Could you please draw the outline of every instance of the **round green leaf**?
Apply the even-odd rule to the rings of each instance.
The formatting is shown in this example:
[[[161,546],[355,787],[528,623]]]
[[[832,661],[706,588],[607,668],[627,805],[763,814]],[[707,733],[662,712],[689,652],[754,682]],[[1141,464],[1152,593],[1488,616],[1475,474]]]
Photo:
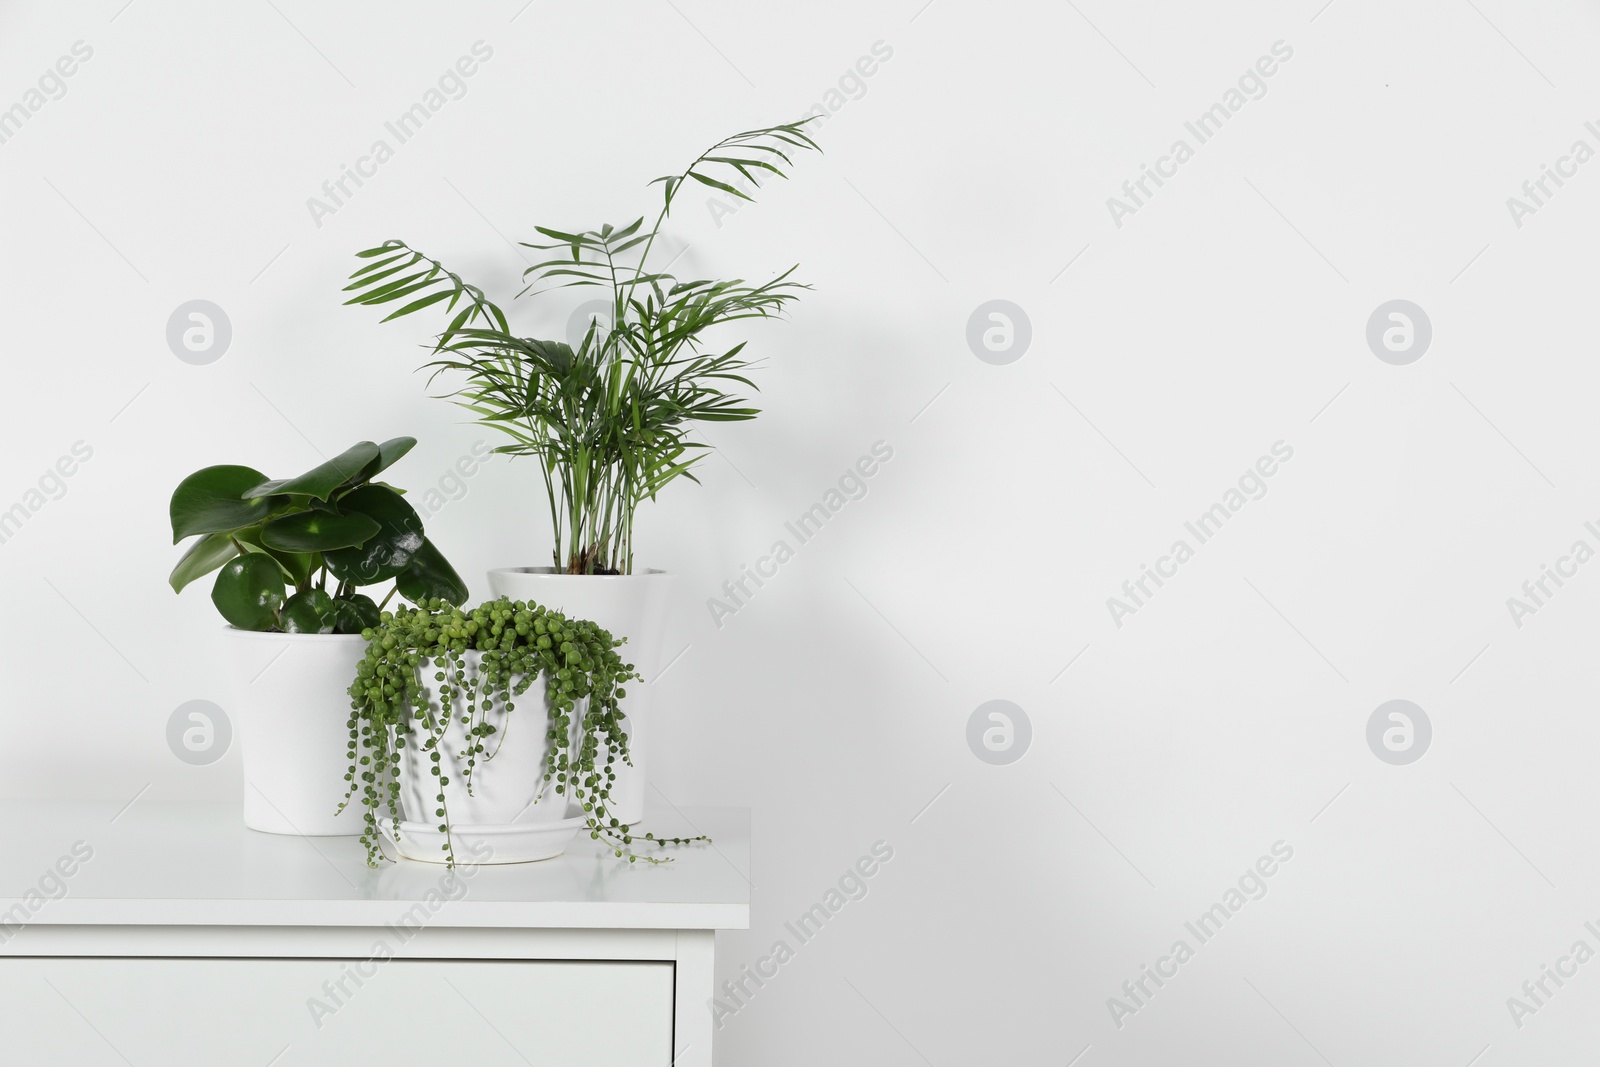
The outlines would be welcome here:
[[[278,622],[278,613],[284,602],[284,579],[278,564],[265,554],[247,553],[223,565],[213,586],[212,599],[218,610],[229,623],[242,630],[264,631],[272,629]]]
[[[396,492],[384,486],[368,484],[357,488],[339,500],[339,506],[344,512],[370,518],[380,529],[377,533],[356,547],[327,552],[324,558],[329,570],[341,580],[357,585],[370,585],[396,577],[409,565],[413,556],[424,543],[423,523],[412,507]]]
[[[332,616],[334,623],[334,632],[342,634],[359,634],[363,629],[380,626],[381,614],[377,604],[368,596],[358,593],[337,598],[333,601]]]
[[[287,633],[326,634],[335,632],[334,600],[325,590],[311,589],[297,593],[290,597],[283,607],[280,618],[282,629]]]
[[[274,494],[261,494],[251,499],[243,499],[245,493],[262,483],[265,476],[247,466],[219,465],[202,469],[184,479],[173,493],[169,508],[174,544],[188,536],[230,531],[254,525],[264,520],[287,504],[287,500]]]
[[[348,484],[354,484],[367,482],[396,462],[410,451],[418,443],[414,437],[398,437],[378,444],[378,456],[367,464]]]
[[[251,499],[276,493],[279,487],[289,483],[290,479],[274,479],[265,481],[253,487],[244,494],[246,499]]]
[[[238,531],[234,536],[248,550],[262,552],[274,558],[284,570],[289,584],[298,587],[304,585],[312,572],[319,564],[317,556],[313,553],[303,553],[269,549],[261,544],[261,527]]]
[[[419,550],[414,554],[408,567],[396,578],[396,586],[401,595],[413,603],[420,603],[432,597],[437,597],[458,606],[465,602],[469,594],[466,584],[430,540],[425,541]]]
[[[379,446],[369,441],[363,441],[335,457],[297,477],[279,481],[269,481],[260,475],[255,483],[241,491],[247,496],[254,497],[289,494],[309,496],[319,500],[327,500],[331,493],[380,456]]]
[[[283,516],[268,523],[261,529],[261,543],[264,548],[282,552],[300,553],[325,552],[331,549],[343,549],[362,545],[381,531],[378,522],[361,513],[340,514],[318,511],[306,511]]]
[[[239,553],[238,547],[227,532],[207,534],[192,543],[169,576],[169,583],[175,592],[179,592],[193,581],[216,569]]]

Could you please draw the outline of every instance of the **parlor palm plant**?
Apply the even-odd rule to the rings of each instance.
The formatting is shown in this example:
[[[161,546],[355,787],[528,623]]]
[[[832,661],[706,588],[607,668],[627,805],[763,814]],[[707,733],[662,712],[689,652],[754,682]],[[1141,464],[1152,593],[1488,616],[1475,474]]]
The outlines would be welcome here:
[[[677,198],[685,189],[700,185],[744,201],[768,176],[786,177],[799,150],[820,150],[801,121],[731,135],[704,152],[679,174],[654,179],[663,186],[663,202],[650,229],[642,216],[628,223],[578,231],[534,227],[547,240],[525,246],[549,257],[526,269],[520,297],[574,286],[606,289],[611,322],[593,321],[576,348],[569,343],[516,336],[501,308],[438,261],[396,239],[357,254],[368,262],[351,274],[349,304],[378,305],[406,301],[383,322],[442,304],[449,321],[433,345],[432,375],[461,374],[448,395],[489,426],[511,438],[495,451],[539,460],[554,530],[554,570],[569,574],[632,574],[634,516],[641,503],[681,476],[695,481],[694,468],[709,446],[694,436],[693,423],[749,420],[759,413],[738,390],[753,389],[744,341],[719,350],[708,336],[715,326],[778,315],[808,287],[792,280],[793,268],[767,281],[681,279],[651,260]]]

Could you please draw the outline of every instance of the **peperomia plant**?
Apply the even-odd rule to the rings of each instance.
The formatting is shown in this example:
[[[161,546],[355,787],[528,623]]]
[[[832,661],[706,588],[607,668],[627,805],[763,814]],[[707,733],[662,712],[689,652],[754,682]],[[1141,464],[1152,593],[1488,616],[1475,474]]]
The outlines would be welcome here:
[[[346,287],[350,304],[381,305],[404,301],[384,322],[433,306],[449,319],[433,345],[435,373],[460,372],[465,378],[449,395],[489,427],[510,437],[496,452],[538,459],[547,493],[555,543],[555,569],[571,574],[632,573],[634,512],[680,475],[688,477],[709,446],[692,435],[692,423],[752,420],[759,411],[732,390],[754,388],[743,341],[723,348],[713,340],[720,325],[779,316],[806,286],[790,280],[793,268],[767,281],[681,279],[668,271],[677,256],[662,265],[650,259],[677,196],[686,188],[706,187],[745,201],[767,176],[786,177],[795,153],[818,148],[801,121],[731,135],[704,152],[679,174],[657,178],[665,195],[652,227],[642,218],[585,231],[534,227],[547,241],[523,245],[548,257],[525,270],[526,288],[598,287],[609,309],[609,324],[596,319],[582,339],[573,343],[517,337],[501,308],[438,261],[396,239],[357,253],[364,261]]]
[[[706,838],[660,838],[649,832],[637,834],[608,811],[617,760],[631,762],[619,699],[626,695],[624,684],[639,677],[615,650],[622,642],[592,622],[571,619],[537,604],[501,598],[466,611],[438,599],[383,614],[381,623],[363,632],[370,643],[352,684],[347,805],[354,799],[365,809],[364,843],[374,867],[382,856],[380,814],[401,822],[401,751],[413,747],[437,780],[437,825],[447,863],[455,863],[449,816],[449,793],[454,787],[471,792],[479,761],[491,761],[507,733],[487,720],[495,707],[508,716],[537,681],[542,681],[548,713],[543,732],[547,744],[544,783],[554,782],[554,794],[581,804],[591,836],[631,862],[641,857],[632,850],[636,840],[659,846],[683,844]],[[453,715],[463,712],[463,750],[445,752]],[[462,781],[453,784],[447,770],[462,766]],[[422,671],[433,675],[433,689],[422,684]],[[645,855],[646,862],[665,862],[665,857]]]
[[[355,634],[380,623],[381,606],[358,589],[393,580],[395,591],[413,602],[436,599],[459,605],[469,593],[456,571],[425,535],[421,519],[395,487],[371,480],[407,453],[417,441],[402,436],[380,444],[364,441],[296,478],[272,480],[250,467],[234,465],[209,466],[185,478],[174,492],[169,509],[174,543],[196,536],[168,579],[175,592],[212,571],[218,571],[210,596],[226,621],[241,630]]]

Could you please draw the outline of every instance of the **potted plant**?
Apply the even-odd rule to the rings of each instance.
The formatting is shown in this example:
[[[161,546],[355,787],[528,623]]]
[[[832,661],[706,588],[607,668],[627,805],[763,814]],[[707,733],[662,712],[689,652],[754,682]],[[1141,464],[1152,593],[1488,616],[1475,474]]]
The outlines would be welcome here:
[[[517,336],[500,307],[441,263],[397,239],[356,253],[365,263],[351,274],[348,304],[400,304],[383,322],[432,307],[448,319],[432,345],[434,375],[459,374],[447,395],[510,440],[494,451],[536,459],[547,495],[554,544],[550,566],[527,565],[490,571],[492,593],[555,607],[572,617],[590,619],[629,641],[628,656],[645,678],[655,674],[664,641],[668,574],[635,567],[633,533],[638,506],[680,477],[689,477],[709,446],[693,436],[693,423],[749,420],[759,411],[732,390],[753,388],[744,342],[712,344],[718,326],[779,315],[807,287],[791,280],[794,268],[760,284],[734,280],[682,280],[650,259],[678,194],[699,185],[746,201],[765,176],[786,177],[794,152],[816,148],[802,121],[732,135],[716,143],[680,173],[654,180],[663,185],[663,203],[648,230],[644,220],[577,231],[535,227],[546,240],[524,246],[551,256],[526,269],[521,296],[576,286],[603,289],[610,322],[595,318],[577,344]],[[611,809],[627,824],[643,815],[648,685],[638,685],[625,702],[631,761],[622,767]]]
[[[615,650],[622,642],[590,621],[574,619],[536,604],[502,598],[466,611],[436,597],[382,615],[349,684],[347,799],[363,809],[363,839],[374,867],[390,845],[401,857],[455,865],[458,848],[478,863],[524,862],[558,856],[583,828],[620,858],[664,862],[661,855],[635,853],[635,846],[685,844],[702,838],[663,838],[636,832],[611,811],[617,771],[630,752],[619,706],[636,674]]]
[[[315,836],[361,833],[353,818],[337,819],[345,789],[348,698],[344,696],[367,644],[362,634],[381,624],[381,606],[360,590],[393,581],[384,603],[397,592],[408,599],[464,603],[469,590],[425,534],[422,521],[396,488],[372,479],[406,454],[417,442],[404,436],[380,444],[364,441],[298,477],[276,481],[247,466],[209,466],[183,479],[172,496],[170,514],[174,544],[195,537],[168,580],[176,592],[215,570],[210,599],[229,626],[224,630],[245,773],[244,819],[248,827],[266,832]]]

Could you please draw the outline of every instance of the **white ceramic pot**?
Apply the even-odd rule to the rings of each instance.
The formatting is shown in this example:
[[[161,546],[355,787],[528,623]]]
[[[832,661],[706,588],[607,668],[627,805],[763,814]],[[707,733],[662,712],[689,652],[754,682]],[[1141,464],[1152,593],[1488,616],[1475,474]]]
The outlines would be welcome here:
[[[661,663],[665,638],[665,621],[672,576],[661,570],[647,570],[629,575],[571,575],[559,573],[548,567],[491,569],[488,579],[493,596],[534,602],[573,618],[589,620],[628,642],[617,650],[648,681],[626,685],[628,694],[621,703],[633,766],[620,765],[612,794],[611,812],[625,823],[637,823],[643,816],[652,723],[650,712],[652,685]]]
[[[357,804],[336,816],[347,787],[350,699],[348,692],[367,644],[360,635],[317,635],[250,632],[227,627],[223,632],[232,676],[232,713],[236,721],[244,768],[244,821],[249,828],[270,833],[310,836],[354,835],[363,832],[362,815]]]
[[[549,704],[540,679],[519,696],[512,694],[510,713],[496,694],[478,704],[482,720],[496,728],[483,742],[486,751],[478,756],[469,781],[464,754],[468,744],[467,697],[458,693],[445,709],[433,666],[419,668],[419,679],[435,715],[449,715],[439,746],[441,775],[433,775],[430,751],[421,746],[428,736],[421,727],[412,734],[397,763],[402,820],[380,819],[385,836],[402,858],[432,862],[447,861],[438,794],[440,777],[449,778],[444,789],[452,849],[456,863],[471,865],[527,862],[561,855],[587,820],[568,794],[556,794],[556,781],[545,782]],[[469,686],[476,683],[481,665],[482,654],[470,650],[462,656]],[[577,706],[567,745],[577,739],[583,707]]]
[[[450,778],[445,790],[450,823],[454,827],[477,826],[485,827],[554,822],[566,817],[566,796],[554,794],[555,782],[544,782],[547,755],[548,703],[542,680],[536,680],[522,696],[512,696],[513,710],[508,714],[498,696],[489,702],[482,719],[497,730],[483,741],[486,751],[478,756],[469,782],[462,754],[467,747],[466,696],[458,693],[451,702],[448,725],[439,744],[441,776]],[[419,723],[399,758],[400,807],[404,821],[438,827],[438,778],[431,773],[432,761],[420,745],[427,737]],[[435,666],[418,669],[421,682],[436,716],[443,713]],[[462,654],[469,683],[477,680],[482,653],[467,651]],[[574,733],[583,710],[580,703],[574,714]]]

